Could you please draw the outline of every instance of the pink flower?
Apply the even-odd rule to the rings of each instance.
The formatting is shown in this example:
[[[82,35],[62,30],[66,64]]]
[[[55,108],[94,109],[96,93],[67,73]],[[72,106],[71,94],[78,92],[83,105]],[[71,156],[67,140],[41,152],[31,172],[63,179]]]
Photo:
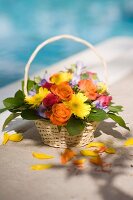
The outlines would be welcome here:
[[[97,106],[95,107],[102,109],[106,109],[109,105],[112,99],[112,96],[109,96],[103,95],[101,96],[100,96],[97,100],[92,103],[95,105]]]
[[[51,93],[49,93],[43,100],[43,105],[47,107],[53,107],[51,106],[59,102],[59,97],[58,97],[55,95]]]

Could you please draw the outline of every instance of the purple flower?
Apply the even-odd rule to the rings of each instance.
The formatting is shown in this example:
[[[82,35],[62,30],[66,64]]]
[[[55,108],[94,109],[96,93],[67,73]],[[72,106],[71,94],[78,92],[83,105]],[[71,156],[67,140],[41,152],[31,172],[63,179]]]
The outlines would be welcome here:
[[[80,75],[73,74],[73,77],[71,83],[70,81],[70,85],[74,86],[77,85],[80,80]]]
[[[83,62],[82,61],[78,61],[76,64],[76,74],[79,75],[82,73],[83,69],[85,66]]]
[[[46,70],[45,73],[43,76],[43,77],[38,85],[43,87],[44,84],[49,82],[49,76]]]
[[[29,96],[34,96],[36,93],[36,91],[34,90],[30,90],[29,92]]]
[[[46,79],[42,79],[38,85],[41,86],[42,86],[46,83]]]
[[[45,106],[41,104],[37,110],[38,115],[44,118],[47,118],[46,114],[45,116],[46,107]]]
[[[74,71],[72,80],[70,84],[73,86],[77,85],[80,80],[80,76],[82,72],[84,66],[83,62],[79,61],[76,63],[76,67]]]

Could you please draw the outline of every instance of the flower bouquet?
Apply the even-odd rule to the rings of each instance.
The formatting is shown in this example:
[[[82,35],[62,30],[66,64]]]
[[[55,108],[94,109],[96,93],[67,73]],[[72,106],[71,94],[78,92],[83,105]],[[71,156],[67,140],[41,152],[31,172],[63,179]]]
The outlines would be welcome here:
[[[20,115],[23,119],[30,120],[34,120],[37,127],[42,137],[44,143],[51,146],[58,147],[79,146],[83,146],[89,143],[93,138],[93,133],[100,122],[106,119],[110,118],[124,128],[129,130],[126,124],[122,118],[119,114],[122,110],[122,106],[116,105],[112,102],[112,97],[109,93],[106,85],[104,82],[100,81],[96,73],[93,73],[87,70],[86,66],[84,66],[82,62],[78,62],[65,70],[53,74],[49,77],[46,72],[43,78],[39,77],[35,77],[33,81],[27,78],[28,73],[27,69],[33,59],[32,54],[31,59],[27,65],[25,73],[25,79],[22,83],[22,90],[17,91],[14,97],[7,98],[3,101],[4,107],[0,112],[7,110],[11,112],[10,116],[6,120],[3,126],[3,130],[9,122]],[[47,45],[46,43],[41,46]]]

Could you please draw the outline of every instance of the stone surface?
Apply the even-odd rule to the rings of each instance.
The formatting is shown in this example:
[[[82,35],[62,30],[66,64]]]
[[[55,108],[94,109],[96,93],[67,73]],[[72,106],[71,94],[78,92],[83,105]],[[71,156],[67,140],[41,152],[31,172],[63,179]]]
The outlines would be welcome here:
[[[86,200],[90,199],[101,200],[133,200],[133,191],[132,187],[133,179],[133,156],[133,148],[127,148],[123,147],[123,143],[126,138],[133,135],[133,92],[133,73],[131,73],[127,76],[120,80],[110,87],[110,91],[113,96],[116,103],[124,106],[123,116],[128,123],[131,129],[131,134],[119,127],[113,128],[116,124],[110,121],[109,123],[105,122],[101,123],[95,134],[95,140],[111,143],[117,150],[116,155],[110,155],[106,158],[109,163],[112,163],[111,171],[107,172],[97,171],[97,168],[87,162],[88,167],[81,171],[76,170],[72,167],[71,162],[68,165],[64,166],[60,164],[60,156],[61,149],[44,146],[33,122],[28,122],[21,119],[18,119],[7,128],[7,130],[14,129],[17,131],[23,132],[24,140],[17,143],[9,142],[5,145],[0,145],[0,200],[32,200],[36,199],[59,200]],[[41,163],[53,163],[55,167],[48,170],[38,171],[32,171],[30,168],[32,164],[38,164]],[[52,160],[38,160],[32,157],[32,151],[47,153],[56,157]],[[117,58],[117,62],[112,65],[117,67],[117,63],[121,63],[121,71],[128,63],[129,59],[122,62],[122,58]],[[1,124],[7,114],[6,111],[1,117]]]

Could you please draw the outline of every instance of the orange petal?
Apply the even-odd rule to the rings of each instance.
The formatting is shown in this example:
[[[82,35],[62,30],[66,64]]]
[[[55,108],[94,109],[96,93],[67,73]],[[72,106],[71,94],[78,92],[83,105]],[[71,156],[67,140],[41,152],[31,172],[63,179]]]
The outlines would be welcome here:
[[[66,150],[62,153],[61,154],[61,163],[64,164],[65,164],[73,158],[76,154],[73,150],[69,149],[64,149]]]
[[[77,166],[78,167],[83,167],[84,163],[85,163],[86,159],[82,158],[84,159],[77,159],[73,161],[73,164]]]
[[[100,153],[106,152],[107,147],[105,146],[102,147],[97,150],[98,153]]]
[[[89,158],[91,159],[89,161],[94,164],[100,166],[104,165],[103,164],[103,162],[100,156],[96,157]]]

